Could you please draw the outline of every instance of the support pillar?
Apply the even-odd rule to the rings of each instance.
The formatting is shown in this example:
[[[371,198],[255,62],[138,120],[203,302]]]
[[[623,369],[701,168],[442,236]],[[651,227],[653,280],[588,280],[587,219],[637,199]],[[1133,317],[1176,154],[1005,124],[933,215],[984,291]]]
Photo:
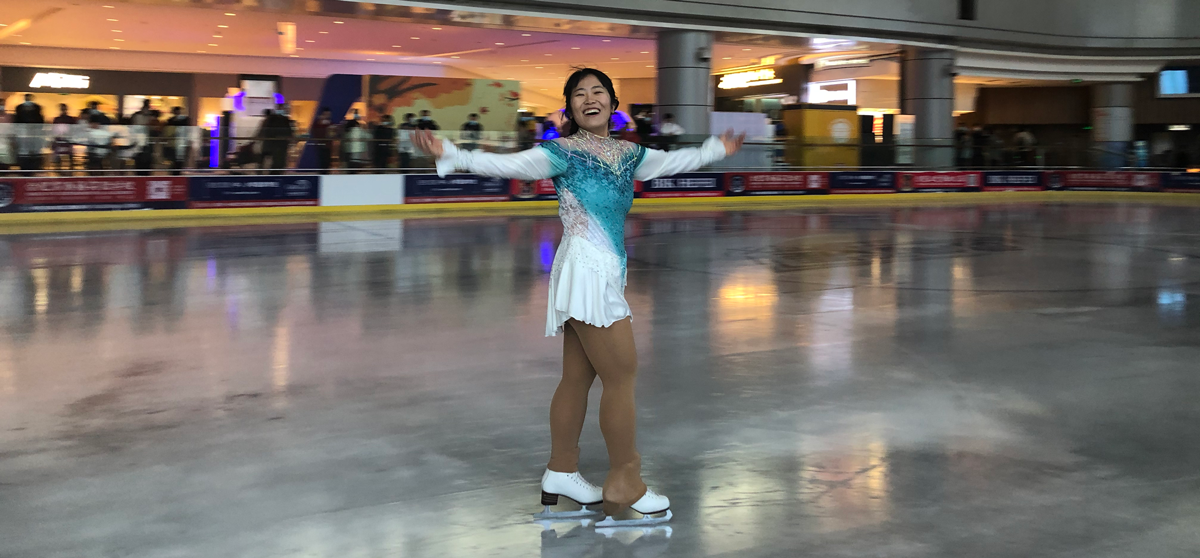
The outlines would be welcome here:
[[[914,162],[917,167],[940,168],[952,167],[955,161],[953,112],[954,108],[954,94],[955,54],[952,50],[906,47],[903,54],[901,69],[901,108],[903,114],[915,116],[914,141],[917,146],[914,155]]]
[[[1127,83],[1095,84],[1093,91],[1093,108],[1092,121],[1095,152],[1094,163],[1103,168],[1119,168],[1127,165],[1127,158],[1134,133],[1134,120],[1133,105],[1134,89],[1132,84]]]
[[[657,43],[657,93],[656,118],[660,121],[665,114],[674,114],[675,122],[686,130],[686,141],[710,134],[710,117],[713,106],[713,87],[711,75],[711,62],[713,38],[711,33],[699,31],[664,30],[659,32]]]

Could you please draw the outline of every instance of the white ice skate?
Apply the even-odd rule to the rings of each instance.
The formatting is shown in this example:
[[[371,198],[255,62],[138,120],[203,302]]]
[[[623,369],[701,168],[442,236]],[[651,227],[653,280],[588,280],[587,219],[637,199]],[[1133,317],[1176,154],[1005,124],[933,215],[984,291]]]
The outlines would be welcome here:
[[[597,515],[600,511],[590,510],[586,507],[602,504],[602,490],[584,479],[578,472],[568,473],[563,473],[546,470],[542,479],[542,495],[541,502],[544,507],[543,511],[533,516],[537,520],[547,520],[572,519]],[[562,508],[556,510],[551,507],[559,505],[561,496],[571,500],[579,509],[564,509],[572,506],[564,504]]]
[[[632,514],[639,517],[617,519],[611,516],[606,516],[606,518],[595,525],[599,528],[637,526],[658,524],[670,521],[673,515],[669,508],[670,503],[668,498],[657,494],[647,488],[646,493],[628,509]]]

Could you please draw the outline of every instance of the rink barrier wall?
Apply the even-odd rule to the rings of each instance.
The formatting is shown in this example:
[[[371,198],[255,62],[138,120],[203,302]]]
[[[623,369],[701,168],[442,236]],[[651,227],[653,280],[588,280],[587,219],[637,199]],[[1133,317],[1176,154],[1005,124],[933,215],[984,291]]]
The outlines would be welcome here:
[[[229,219],[313,220],[321,217],[351,219],[367,216],[432,217],[447,214],[551,215],[557,207],[553,182],[491,179],[465,174],[441,178],[431,174],[375,174],[297,175],[271,175],[168,177],[49,177],[0,179],[0,221],[0,225],[47,223]],[[970,204],[984,201],[979,195],[945,199],[942,194],[995,193],[1004,197],[986,201],[1029,202],[1048,200],[1055,191],[1068,191],[1134,194],[1088,201],[1152,201],[1146,193],[1200,193],[1200,173],[1114,171],[867,171],[690,173],[635,183],[635,204],[648,210],[746,207],[760,208],[805,205],[843,205]],[[1154,203],[1163,203],[1164,198],[1152,195]],[[1023,192],[1034,197],[1015,197]]]

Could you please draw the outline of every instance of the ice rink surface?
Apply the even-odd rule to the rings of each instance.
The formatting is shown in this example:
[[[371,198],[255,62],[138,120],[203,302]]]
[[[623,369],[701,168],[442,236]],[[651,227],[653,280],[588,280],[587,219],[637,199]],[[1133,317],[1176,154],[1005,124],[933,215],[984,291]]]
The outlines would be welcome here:
[[[1048,204],[955,207],[658,213],[629,218],[629,290],[639,351],[639,440],[647,483],[673,500],[670,528],[614,531],[531,523],[548,450],[547,409],[560,372],[561,338],[543,338],[547,278],[560,228],[555,217],[424,219],[0,236],[0,556],[12,558],[103,557],[637,557],[1184,557],[1200,551],[1200,208]],[[584,475],[602,483],[607,462],[595,418],[598,384],[582,442]]]

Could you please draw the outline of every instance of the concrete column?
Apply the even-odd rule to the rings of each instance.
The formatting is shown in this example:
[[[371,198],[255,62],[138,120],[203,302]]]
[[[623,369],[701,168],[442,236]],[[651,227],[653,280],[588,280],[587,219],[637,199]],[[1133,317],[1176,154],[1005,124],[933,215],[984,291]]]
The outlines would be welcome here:
[[[1093,113],[1092,118],[1094,147],[1096,148],[1094,160],[1098,166],[1106,168],[1127,166],[1127,156],[1134,133],[1134,120],[1133,105],[1134,91],[1133,84],[1126,83],[1096,84],[1093,90]]]
[[[901,107],[904,114],[915,116],[914,142],[918,145],[914,154],[914,164],[919,167],[944,168],[953,166],[955,161],[953,131],[955,53],[951,50],[905,47],[901,67]]]
[[[686,130],[688,140],[701,136],[707,136],[710,132],[710,116],[713,105],[713,87],[711,73],[712,34],[708,32],[672,30],[659,31],[657,46],[657,97],[656,108],[657,118],[661,119],[666,114],[674,114],[676,123]]]

